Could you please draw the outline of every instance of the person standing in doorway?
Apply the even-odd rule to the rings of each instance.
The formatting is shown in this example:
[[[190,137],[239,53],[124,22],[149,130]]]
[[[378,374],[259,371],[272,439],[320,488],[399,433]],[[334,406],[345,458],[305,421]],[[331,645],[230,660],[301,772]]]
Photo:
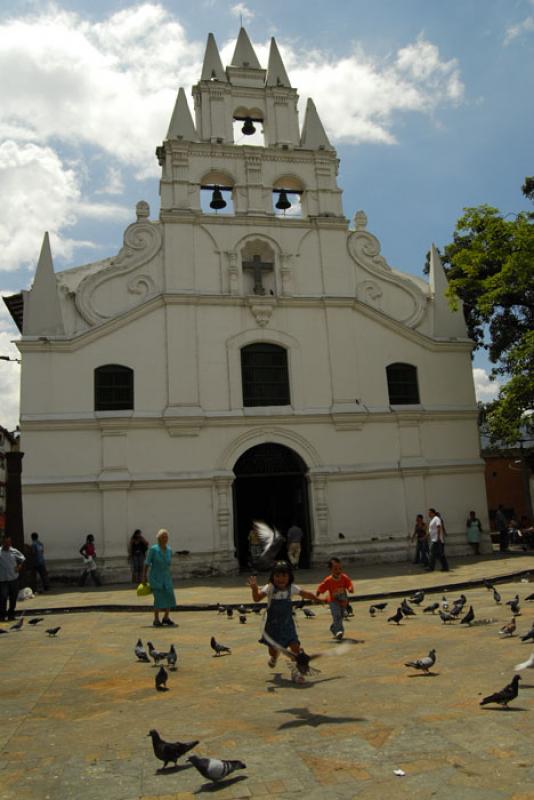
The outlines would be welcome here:
[[[176,604],[171,572],[171,549],[169,545],[169,532],[165,529],[161,529],[157,534],[157,543],[151,546],[148,551],[144,567],[143,584],[149,582],[154,595],[154,617],[153,624],[156,628],[164,625],[176,627],[176,623],[170,619],[170,609],[175,608]],[[163,617],[160,621],[160,612],[163,612]]]
[[[43,591],[48,591],[49,587],[49,582],[48,575],[44,553],[44,546],[40,540],[38,532],[33,532],[31,535],[31,546],[33,553],[33,566],[35,573],[40,576]],[[35,585],[37,585],[37,581],[35,576]]]
[[[19,582],[18,577],[25,561],[25,556],[18,550],[12,546],[12,541],[10,536],[4,536],[3,542],[0,551],[0,621],[14,620],[19,586]]]
[[[294,521],[288,530],[286,538],[288,558],[294,570],[298,569],[302,545],[303,536],[304,536],[302,529]]]
[[[430,508],[428,513],[429,519],[429,525],[428,525],[430,544],[429,565],[427,568],[430,571],[434,571],[436,560],[440,561],[442,571],[449,571],[449,567],[445,553],[445,549],[444,536],[445,534],[443,521],[436,509]]]

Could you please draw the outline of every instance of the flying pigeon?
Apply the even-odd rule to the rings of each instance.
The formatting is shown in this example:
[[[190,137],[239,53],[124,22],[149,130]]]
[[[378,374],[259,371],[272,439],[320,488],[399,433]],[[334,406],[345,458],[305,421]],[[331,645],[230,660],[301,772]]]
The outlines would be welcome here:
[[[434,614],[436,610],[440,609],[439,608],[439,604],[440,603],[436,602],[423,609],[423,613],[430,613]]]
[[[534,599],[534,593],[532,594],[531,594],[526,597],[525,596],[525,601],[533,601]]]
[[[61,626],[58,626],[58,627],[46,629],[46,633],[51,637],[55,637],[61,628]]]
[[[471,604],[468,611],[459,624],[463,624],[470,625],[473,620],[474,620],[475,616],[474,609],[473,611],[473,607]]]
[[[246,614],[240,614],[239,617],[239,622],[242,624],[246,624],[247,620],[247,618]]]
[[[439,615],[443,623],[451,622],[455,621],[455,617],[451,614],[449,612],[440,610]]]
[[[293,662],[295,672],[302,677],[311,673],[310,662],[324,656],[337,656],[345,654],[350,650],[351,646],[348,644],[343,644],[332,649],[314,654],[308,655],[302,648],[299,653],[295,653],[283,647],[273,639],[264,631],[263,638],[270,646],[276,649],[287,658]]]
[[[521,677],[517,675],[515,675],[511,682],[500,691],[486,697],[480,702],[481,706],[491,703],[496,703],[505,707],[508,707],[508,703],[517,697],[518,693],[518,683]]]
[[[501,635],[511,637],[515,633],[516,627],[516,620],[514,616],[510,622],[498,631]]]
[[[262,547],[262,553],[255,561],[256,568],[270,568],[283,544],[283,538],[276,528],[272,529],[265,522],[257,521],[253,521],[253,528],[259,539]]]
[[[521,641],[525,641],[532,640],[534,641],[534,624],[529,631],[523,636],[521,636]]]
[[[308,618],[312,618],[316,616],[315,612],[312,610],[306,607],[304,607],[302,608],[304,615]]]
[[[436,660],[436,652],[433,648],[426,657],[405,663],[405,667],[411,667],[418,670],[422,670],[425,674],[429,674],[429,671],[434,664]]]
[[[149,653],[150,657],[154,660],[154,664],[157,666],[161,660],[165,660],[167,656],[167,652],[161,652],[156,650],[151,641],[147,641],[147,646]]]
[[[171,644],[169,651],[167,654],[167,665],[172,671],[176,670],[177,658],[177,653],[173,644]]]
[[[175,767],[178,759],[194,747],[199,744],[198,740],[183,743],[178,741],[176,742],[167,742],[161,739],[158,732],[153,728],[148,734],[152,739],[154,754],[159,760],[164,762],[163,768],[164,770],[168,763],[174,763]]]
[[[161,691],[166,691],[167,689],[166,682],[167,684],[168,674],[164,667],[162,665],[155,677],[155,686],[156,690]]]
[[[149,658],[143,646],[142,640],[139,638],[135,646],[134,651],[136,656],[138,660],[142,662],[149,663]]]
[[[196,768],[203,777],[214,782],[222,780],[236,770],[246,769],[246,765],[242,761],[234,760],[222,760],[211,758],[203,758],[196,756],[190,756],[187,760]]]
[[[28,620],[28,624],[32,625],[36,625],[45,619],[42,617],[35,617]]]
[[[210,645],[215,652],[216,656],[220,656],[221,654],[226,653],[231,654],[231,648],[217,642],[215,637],[211,636]]]
[[[400,606],[399,608],[398,606],[396,614],[388,618],[387,622],[395,622],[398,626],[404,615],[403,614],[403,610]]]
[[[379,611],[384,611],[388,604],[387,602],[381,602],[379,603],[375,603],[374,602],[373,607]]]
[[[424,591],[420,590],[420,591],[415,592],[413,596],[409,598],[410,603],[418,605],[421,604],[424,599],[425,594]]]
[[[20,618],[14,625],[10,626],[10,630],[12,631],[16,631],[21,630],[24,623],[24,618],[21,616]]]
[[[496,604],[500,604],[502,599],[500,594],[494,587],[493,590],[493,597]]]
[[[520,671],[524,669],[530,668],[534,668],[534,650],[527,661],[521,663],[515,666],[515,671]]]

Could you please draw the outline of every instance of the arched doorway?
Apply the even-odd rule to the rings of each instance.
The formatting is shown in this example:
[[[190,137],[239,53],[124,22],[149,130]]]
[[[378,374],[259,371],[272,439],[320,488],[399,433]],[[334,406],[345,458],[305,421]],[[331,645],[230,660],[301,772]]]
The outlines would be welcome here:
[[[241,567],[246,568],[248,564],[248,536],[252,521],[259,519],[276,528],[284,535],[294,521],[303,529],[305,533],[300,561],[300,567],[308,567],[310,560],[310,522],[308,496],[308,487],[306,478],[307,468],[300,456],[288,447],[273,443],[265,443],[251,448],[240,457],[233,468],[236,478],[233,485],[234,501],[234,517],[236,554]]]

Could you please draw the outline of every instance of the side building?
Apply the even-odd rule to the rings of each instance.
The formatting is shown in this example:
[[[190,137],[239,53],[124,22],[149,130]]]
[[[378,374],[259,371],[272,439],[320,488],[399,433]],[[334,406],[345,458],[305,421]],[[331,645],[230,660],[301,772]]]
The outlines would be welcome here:
[[[200,80],[193,88],[195,120],[180,88],[166,139],[156,150],[161,170],[159,219],[152,221],[147,203],[139,202],[118,256],[55,273],[46,236],[31,290],[5,299],[23,333],[17,345],[22,355],[21,427],[24,456],[23,487],[26,525],[42,534],[52,572],[78,568],[77,551],[87,532],[94,533],[105,576],[126,578],[126,543],[133,529],[141,528],[150,539],[159,527],[168,527],[180,574],[227,573],[247,564],[251,520],[260,518],[284,532],[295,521],[305,530],[303,563],[320,564],[333,553],[354,561],[405,560],[415,515],[435,506],[447,521],[449,554],[466,550],[464,524],[468,509],[485,510],[484,464],[480,456],[471,356],[462,310],[451,311],[446,300],[446,278],[436,250],[432,248],[429,283],[388,266],[361,210],[350,225],[342,210],[337,157],[311,99],[300,127],[296,89],[292,87],[273,38],[266,70],[261,66],[245,30],[241,28],[231,63],[224,69],[213,35],[209,36]]]

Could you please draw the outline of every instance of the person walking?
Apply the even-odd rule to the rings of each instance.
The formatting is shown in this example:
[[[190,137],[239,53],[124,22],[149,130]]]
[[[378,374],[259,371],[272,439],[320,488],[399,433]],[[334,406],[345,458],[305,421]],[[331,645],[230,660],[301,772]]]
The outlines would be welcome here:
[[[49,581],[44,552],[44,544],[40,541],[38,532],[33,532],[31,535],[31,547],[33,555],[33,569],[35,573],[34,579],[35,587],[37,585],[36,574],[40,576],[43,591],[47,592],[49,588]]]
[[[0,621],[14,620],[19,586],[19,581],[18,577],[25,561],[25,556],[17,549],[12,546],[12,541],[10,536],[4,536],[0,552]]]
[[[154,595],[154,617],[153,624],[156,628],[164,625],[176,627],[176,623],[170,619],[170,609],[175,608],[176,603],[172,581],[171,568],[171,550],[169,544],[169,532],[165,529],[160,529],[156,535],[157,543],[148,548],[143,575],[143,584],[149,583]],[[160,612],[163,612],[163,619],[160,621]]]
[[[348,592],[354,592],[352,581],[348,575],[343,572],[342,564],[340,559],[336,557],[332,557],[328,563],[330,573],[319,585],[316,591],[316,595],[318,599],[321,594],[328,593],[328,600],[332,617],[332,623],[330,627],[330,631],[335,638],[339,640],[343,639],[344,633],[344,628],[343,621],[347,611],[348,601]]]
[[[286,537],[288,558],[294,570],[298,569],[304,534],[301,528],[294,521],[288,530]]]
[[[148,544],[147,540],[144,538],[140,529],[136,529],[130,539],[128,547],[128,556],[132,571],[132,583],[138,583],[142,582],[144,566]]]
[[[429,555],[428,532],[426,523],[422,514],[417,514],[415,524],[414,531],[411,537],[411,541],[416,541],[416,549],[415,553],[414,564],[421,564],[428,567]]]
[[[480,521],[476,515],[475,511],[470,511],[466,523],[466,527],[467,539],[473,550],[474,555],[480,555],[480,535],[482,531],[482,526]]]
[[[436,560],[440,561],[442,571],[449,571],[449,567],[445,552],[445,545],[444,541],[445,531],[443,520],[439,514],[435,509],[430,508],[428,513],[429,521],[428,527],[430,543],[429,564],[427,568],[430,571],[434,571]]]
[[[84,567],[80,577],[79,584],[80,586],[84,586],[88,576],[90,576],[95,585],[100,586],[101,582],[96,563],[96,549],[94,543],[94,537],[92,534],[88,534],[85,542],[82,546],[79,551],[84,561]]]

